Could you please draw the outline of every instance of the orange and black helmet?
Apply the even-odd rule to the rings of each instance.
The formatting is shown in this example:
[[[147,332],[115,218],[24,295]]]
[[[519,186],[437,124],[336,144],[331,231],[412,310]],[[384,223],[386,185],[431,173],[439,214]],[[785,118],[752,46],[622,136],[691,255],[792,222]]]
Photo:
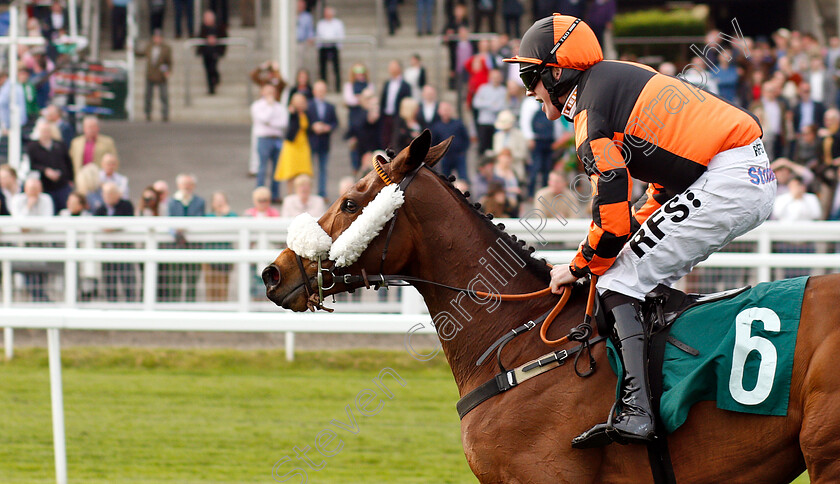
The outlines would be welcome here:
[[[554,15],[536,21],[524,35],[520,44],[519,55],[503,60],[508,63],[520,63],[520,75],[528,90],[532,92],[544,71],[551,71],[545,67],[563,67],[564,73],[570,69],[578,73],[569,72],[563,76],[566,82],[556,83],[552,82],[553,86],[546,84],[546,88],[561,96],[565,92],[557,92],[557,88],[568,90],[575,85],[568,82],[571,77],[579,77],[579,73],[603,60],[603,54],[599,43],[594,33],[588,25],[579,18],[554,13]],[[550,77],[546,76],[544,83]]]

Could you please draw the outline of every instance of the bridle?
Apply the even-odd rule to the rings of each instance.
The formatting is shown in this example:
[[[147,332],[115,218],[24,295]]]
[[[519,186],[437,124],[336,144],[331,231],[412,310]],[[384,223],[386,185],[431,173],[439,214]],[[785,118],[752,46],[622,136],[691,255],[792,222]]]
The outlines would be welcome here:
[[[371,276],[362,268],[360,275],[344,274],[340,276],[343,284],[350,285],[361,282],[368,288],[373,287],[377,289],[390,285],[405,286],[412,282],[426,283],[459,292],[466,292],[482,298],[497,298],[501,301],[520,301],[551,295],[550,287],[535,292],[520,294],[500,294],[455,287],[411,276],[399,275],[383,275],[384,267],[399,209],[396,209],[388,224],[384,246],[380,258],[379,274]],[[499,347],[499,352],[509,340],[516,336],[532,329],[541,321],[540,337],[544,343],[550,346],[558,346],[571,341],[587,341],[592,333],[591,321],[594,317],[596,276],[591,277],[584,322],[571,330],[567,335],[555,340],[548,340],[547,335],[549,327],[565,306],[571,295],[571,286],[565,286],[560,299],[548,313],[529,321],[500,338],[487,352]],[[307,308],[313,311],[320,309],[330,312],[334,310],[323,306],[323,293],[333,288],[338,277],[331,269],[322,267],[323,257],[319,256],[315,258],[317,265],[316,281],[319,294],[314,294],[308,283],[309,279],[302,258],[297,252],[293,252],[304,283],[303,284],[307,299]],[[395,183],[383,167],[380,159],[388,163],[381,155],[376,155],[372,162],[374,170],[387,187]],[[404,193],[421,169],[430,167],[423,162],[403,177],[397,186]],[[329,273],[333,277],[330,286],[324,287],[323,272]]]

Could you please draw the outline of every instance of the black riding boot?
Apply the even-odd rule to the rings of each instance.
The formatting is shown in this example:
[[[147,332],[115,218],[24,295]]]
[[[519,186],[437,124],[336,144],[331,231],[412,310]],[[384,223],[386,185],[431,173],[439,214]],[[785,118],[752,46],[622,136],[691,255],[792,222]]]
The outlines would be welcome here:
[[[614,441],[622,444],[650,442],[654,437],[654,421],[647,379],[647,345],[642,317],[637,302],[631,302],[614,307],[611,312],[615,320],[615,325],[610,338],[618,352],[624,371],[617,414],[606,423],[597,425],[572,440],[573,448],[587,448],[604,446]]]

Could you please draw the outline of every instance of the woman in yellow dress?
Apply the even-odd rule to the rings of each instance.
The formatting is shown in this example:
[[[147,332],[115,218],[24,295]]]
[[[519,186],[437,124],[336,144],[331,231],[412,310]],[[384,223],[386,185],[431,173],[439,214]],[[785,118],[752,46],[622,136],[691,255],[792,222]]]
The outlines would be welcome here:
[[[291,97],[289,109],[289,122],[286,135],[286,140],[283,144],[273,179],[280,181],[288,180],[289,186],[294,178],[301,174],[312,176],[311,150],[308,137],[310,124],[307,115],[307,99],[302,93],[296,93]],[[287,193],[293,193],[292,188],[287,188]]]

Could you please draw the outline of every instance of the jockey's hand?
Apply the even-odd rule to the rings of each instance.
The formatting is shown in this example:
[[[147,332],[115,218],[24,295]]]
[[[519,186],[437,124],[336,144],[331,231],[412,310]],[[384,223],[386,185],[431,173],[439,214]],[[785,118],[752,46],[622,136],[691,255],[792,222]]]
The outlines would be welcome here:
[[[572,274],[569,265],[556,265],[551,270],[551,280],[550,284],[551,292],[555,294],[562,294],[562,286],[574,283],[578,278]]]

